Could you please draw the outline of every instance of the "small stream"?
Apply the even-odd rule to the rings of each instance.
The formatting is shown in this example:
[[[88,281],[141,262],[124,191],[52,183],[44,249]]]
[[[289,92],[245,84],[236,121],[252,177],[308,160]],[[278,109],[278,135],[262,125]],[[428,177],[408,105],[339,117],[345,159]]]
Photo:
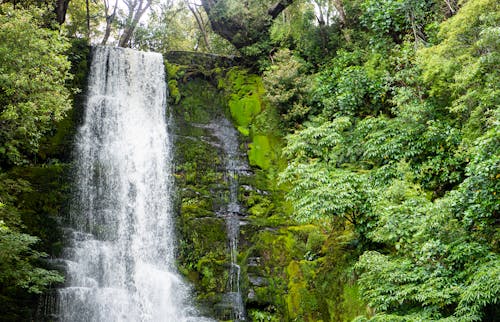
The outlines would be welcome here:
[[[245,214],[238,200],[238,192],[239,188],[238,177],[251,175],[250,168],[246,160],[246,155],[240,151],[237,131],[229,120],[223,117],[219,117],[207,125],[198,125],[209,130],[212,134],[219,142],[218,147],[223,154],[223,164],[224,180],[227,185],[228,194],[222,198],[217,214],[225,220],[228,240],[228,250],[230,257],[229,278],[225,293],[222,301],[218,306],[223,318],[238,321],[246,321],[246,314],[240,285],[241,279],[241,270],[237,260],[240,231],[240,226],[245,224]]]

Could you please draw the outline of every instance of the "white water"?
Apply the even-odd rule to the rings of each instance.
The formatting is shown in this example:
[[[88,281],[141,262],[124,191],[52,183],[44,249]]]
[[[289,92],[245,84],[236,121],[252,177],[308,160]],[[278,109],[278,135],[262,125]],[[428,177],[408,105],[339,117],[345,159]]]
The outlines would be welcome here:
[[[95,47],[93,53],[84,123],[77,134],[76,155],[76,191],[70,214],[73,228],[69,230],[72,242],[65,252],[67,271],[67,284],[59,292],[59,317],[61,321],[75,322],[80,321],[170,321],[174,322],[207,320],[197,316],[189,304],[188,289],[176,272],[174,265],[174,245],[171,202],[171,142],[167,132],[165,112],[166,106],[166,90],[163,60],[160,54],[139,52],[127,49],[103,47]]]

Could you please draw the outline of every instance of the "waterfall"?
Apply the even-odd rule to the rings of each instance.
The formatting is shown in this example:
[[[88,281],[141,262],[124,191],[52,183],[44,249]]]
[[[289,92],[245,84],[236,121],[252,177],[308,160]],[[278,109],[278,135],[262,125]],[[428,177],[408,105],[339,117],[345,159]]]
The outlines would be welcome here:
[[[121,48],[95,47],[93,52],[84,122],[77,134],[75,168],[75,194],[70,213],[71,229],[67,229],[71,243],[64,251],[64,260],[67,272],[66,286],[59,290],[59,317],[61,321],[180,321],[202,321],[207,319],[198,317],[189,303],[189,290],[177,273],[174,264],[174,246],[171,197],[171,145],[166,122],[166,90],[163,60],[161,54],[140,52]]]

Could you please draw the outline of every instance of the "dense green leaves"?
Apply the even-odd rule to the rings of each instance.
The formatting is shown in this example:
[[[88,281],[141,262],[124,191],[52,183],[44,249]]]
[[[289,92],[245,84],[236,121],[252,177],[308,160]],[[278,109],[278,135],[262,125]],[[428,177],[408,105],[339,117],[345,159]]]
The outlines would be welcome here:
[[[64,53],[68,47],[68,43],[57,31],[44,28],[41,18],[43,12],[35,8],[27,10],[23,9],[14,10],[11,5],[1,5],[0,10],[0,167],[8,166],[22,163],[35,154],[42,136],[53,129],[54,123],[62,118],[70,106],[69,92],[64,85],[69,76],[68,72],[70,65],[68,60]]]
[[[500,294],[497,287],[490,286],[498,282],[498,274],[482,271],[487,267],[493,267],[500,257],[490,251],[488,246],[471,236],[456,218],[458,214],[452,212],[452,201],[447,198],[434,203],[423,200],[415,204],[416,199],[408,198],[388,207],[384,201],[374,208],[382,210],[378,226],[373,232],[373,238],[391,245],[396,249],[385,255],[378,252],[367,252],[361,257],[357,267],[361,273],[360,282],[363,292],[372,306],[383,312],[391,312],[400,316],[413,314],[421,319],[436,319],[451,317],[465,321],[480,320],[482,316],[481,310],[496,303]],[[477,317],[465,316],[468,310],[474,311]],[[405,218],[400,215],[400,208],[406,211]],[[413,215],[406,210],[416,211]],[[481,287],[476,278],[481,279]]]
[[[304,62],[300,58],[293,56],[290,50],[285,49],[276,53],[273,58],[273,64],[263,73],[263,83],[266,89],[266,97],[269,102],[278,108],[284,119],[288,121],[293,120],[295,121],[303,119],[309,112],[310,108],[303,104],[310,87],[309,83],[310,81],[309,77],[305,75],[306,69]]]
[[[365,116],[382,108],[386,90],[384,85],[385,71],[383,66],[370,66],[370,61],[363,65],[363,61],[362,52],[347,52],[342,50],[338,52],[337,56],[330,62],[329,66],[319,73],[317,81],[318,85],[313,92],[313,96],[319,105],[323,107],[323,112],[327,117],[344,116]]]
[[[293,203],[297,219],[301,221],[333,219],[349,222],[364,252],[355,267],[362,295],[375,311],[371,321],[478,321],[490,319],[498,314],[499,290],[499,198],[500,140],[499,117],[499,45],[498,40],[499,8],[496,0],[472,0],[463,3],[463,7],[452,17],[439,25],[439,33],[434,33],[441,17],[433,1],[361,1],[360,25],[369,42],[360,37],[358,43],[349,45],[350,50],[341,50],[319,71],[309,102],[315,107],[294,133],[288,136],[284,154],[290,162],[281,175],[282,182],[290,184],[287,197]],[[437,43],[420,48],[429,39]],[[401,43],[390,48],[390,42]]]
[[[55,133],[57,122],[63,119],[71,104],[67,81],[71,79],[69,72],[70,65],[67,53],[69,42],[52,26],[52,8],[41,9],[27,4],[22,8],[16,8],[11,4],[0,4],[0,314],[4,320],[28,320],[35,298],[32,294],[40,294],[56,283],[63,282],[63,277],[59,272],[49,269],[46,259],[47,254],[41,251],[51,242],[34,236],[47,228],[49,220],[45,217],[35,224],[48,211],[43,207],[51,201],[42,200],[29,181],[21,178],[21,168],[14,168],[21,165],[32,165],[37,162],[40,146],[47,136]]]
[[[25,234],[13,231],[6,226],[3,221],[0,221],[0,284],[3,289],[14,286],[20,287],[26,289],[32,293],[40,293],[45,290],[48,286],[54,283],[62,282],[64,279],[60,273],[35,266],[36,262],[41,258],[47,256],[45,253],[36,251],[32,248],[34,244],[38,242],[38,238]]]

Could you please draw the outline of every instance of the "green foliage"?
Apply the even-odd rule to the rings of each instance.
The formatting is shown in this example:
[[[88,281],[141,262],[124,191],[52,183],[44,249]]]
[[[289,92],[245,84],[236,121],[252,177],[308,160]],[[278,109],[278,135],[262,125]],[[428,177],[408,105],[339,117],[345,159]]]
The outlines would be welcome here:
[[[168,65],[169,85],[174,115],[179,122],[175,178],[182,188],[179,193],[180,217],[179,268],[201,291],[197,296],[211,306],[219,301],[227,280],[227,255],[224,222],[213,216],[214,196],[221,193],[220,159],[213,148],[196,139],[206,135],[206,130],[188,123],[207,124],[214,115],[230,114],[249,148],[248,156],[256,176],[240,178],[239,198],[248,210],[249,224],[241,227],[242,245],[249,248],[240,257],[243,272],[265,278],[263,285],[242,285],[254,291],[249,317],[257,321],[345,321],[359,316],[357,321],[489,321],[499,316],[499,189],[500,147],[499,110],[500,20],[498,0],[447,1],[369,0],[313,1],[320,6],[342,5],[347,18],[343,22],[339,13],[322,24],[310,1],[296,2],[274,21],[269,38],[264,30],[271,24],[265,11],[271,1],[249,1],[219,1],[212,14],[238,22],[233,31],[236,41],[259,40],[240,51],[258,60],[257,67],[264,71],[262,78],[242,69],[211,71]],[[2,4],[0,12],[0,167],[6,169],[55,152],[64,133],[50,141],[42,137],[52,133],[68,107],[66,42],[56,31],[45,29],[47,12],[29,7],[18,10]],[[63,198],[51,176],[60,177],[62,171],[56,164],[52,167],[28,170],[20,168],[0,176],[0,284],[8,290],[21,289],[36,293],[61,280],[58,274],[43,267],[44,248],[55,247],[45,223],[60,211],[57,201]],[[149,17],[149,27],[138,27],[134,47],[164,51],[175,49],[209,50],[187,9],[169,4]],[[75,0],[68,31],[72,35],[85,33],[84,1]],[[207,32],[212,51],[234,53],[234,48]],[[91,1],[91,24],[102,18]],[[244,267],[248,256],[260,259],[260,265]],[[282,149],[281,136],[288,131],[286,146]],[[207,80],[220,84],[216,90]],[[272,50],[270,58],[260,54]],[[99,36],[94,27],[90,37]],[[59,123],[69,131],[72,125]],[[297,221],[304,225],[287,226]]]
[[[387,321],[446,320],[470,321],[491,320],[498,312],[498,273],[493,267],[498,264],[499,234],[498,170],[500,150],[498,112],[498,36],[498,5],[496,1],[478,0],[464,2],[462,8],[452,17],[439,26],[439,34],[433,34],[442,17],[433,1],[361,1],[360,28],[368,27],[333,57],[317,74],[309,105],[315,107],[287,138],[287,145],[283,151],[289,162],[279,179],[290,186],[286,198],[294,205],[294,217],[305,223],[332,220],[353,232],[357,250],[364,252],[355,267],[360,279],[356,281],[362,296],[374,311],[357,320]],[[436,44],[418,49],[427,39],[425,32],[429,32]],[[335,292],[336,304],[341,301],[340,292]]]
[[[365,194],[368,188],[366,177],[361,174],[356,174],[349,171],[341,170],[330,171],[319,163],[314,161],[306,165],[299,165],[291,164],[286,172],[284,172],[284,176],[295,176],[290,181],[292,188],[286,197],[294,202],[295,212],[298,220],[305,221],[330,217],[338,217],[343,218],[352,223],[356,223],[363,212],[363,208],[367,207]]]
[[[364,12],[361,20],[367,28],[370,28],[378,34],[386,34],[392,32],[401,32],[405,29],[406,19],[404,9],[404,0],[391,0],[377,1],[369,0],[363,2],[363,6]]]
[[[436,19],[441,17],[440,6],[438,1],[428,0],[389,0],[377,1],[370,0],[362,2],[361,6],[364,11],[360,18],[361,24],[372,32],[373,37],[371,41],[372,45],[377,46],[383,46],[384,43],[388,42],[387,37],[396,43],[400,43],[406,38],[412,37],[416,44],[423,42],[425,43],[428,37],[427,33],[433,36],[433,30]]]
[[[150,50],[164,53],[170,50],[185,50],[189,51],[197,49],[201,51],[207,51],[208,49],[204,47],[205,43],[201,42],[202,36],[194,18],[186,6],[184,2],[165,1],[159,5],[153,7],[149,14],[145,23],[138,25],[134,33],[133,47],[142,50]]]
[[[387,90],[386,85],[386,67],[382,65],[380,66],[373,66],[374,62],[371,61],[363,62],[363,53],[359,51],[349,52],[342,50],[337,53],[336,57],[329,62],[329,66],[319,73],[317,77],[317,85],[313,91],[314,101],[321,107],[324,114],[329,117],[342,116],[363,116],[376,114],[384,108],[385,99]],[[382,57],[377,57],[379,62]]]
[[[169,98],[173,101],[172,102],[175,104],[179,103],[181,96],[178,88],[178,84],[177,80],[173,79],[172,79],[168,81]]]
[[[263,311],[256,310],[254,309],[255,310],[250,310],[248,313],[249,315],[252,319],[252,321],[261,322],[268,322],[266,321],[274,322],[278,322],[280,321],[277,317],[270,313]]]
[[[66,169],[61,163],[36,167],[15,168],[8,173],[0,173],[0,238],[0,313],[4,318],[12,320],[26,320],[33,316],[38,295],[64,280],[61,273],[54,270],[46,259],[48,253],[52,256],[57,256],[61,249],[61,237],[56,218],[61,214],[63,205],[67,199],[68,187],[64,177]]]
[[[310,109],[303,105],[310,87],[310,79],[305,75],[306,69],[304,62],[292,55],[292,52],[288,50],[281,50],[273,56],[274,64],[267,70],[263,73],[263,83],[266,90],[265,98],[274,106],[277,107],[279,112],[286,121],[295,121],[304,119]]]
[[[63,277],[59,272],[49,269],[46,252],[55,255],[60,248],[60,236],[56,228],[55,217],[59,215],[67,193],[63,178],[65,168],[58,163],[57,158],[62,158],[70,148],[68,137],[74,128],[71,118],[64,119],[71,103],[68,87],[80,85],[86,75],[86,66],[77,65],[86,61],[86,47],[77,53],[77,41],[74,48],[70,49],[70,44],[46,18],[52,16],[52,8],[42,6],[38,8],[25,4],[14,9],[11,4],[0,4],[0,237],[0,310],[3,317],[13,320],[29,320],[37,297],[32,294],[40,294],[56,284],[63,282]],[[51,165],[33,167],[33,163],[40,163],[50,158]],[[74,82],[70,73],[70,59],[74,64],[72,72],[78,74]],[[17,167],[29,163],[31,167]]]
[[[460,301],[457,307],[457,315],[460,320],[473,321],[481,321],[484,317],[483,311],[488,305],[492,307],[498,306],[500,295],[500,289],[498,281],[498,276],[500,276],[500,260],[497,256],[479,264],[476,270],[469,276],[469,280],[467,282],[467,287],[461,295]]]
[[[68,6],[66,23],[65,24],[65,30],[69,37],[75,38],[78,37],[85,37],[86,41],[90,43],[93,39],[95,44],[102,35],[104,31],[96,26],[100,25],[105,19],[104,15],[103,1],[71,0],[71,4]],[[88,3],[89,15],[89,21],[90,29],[88,28],[87,21],[87,5]]]
[[[70,78],[69,71],[70,64],[64,52],[69,48],[69,43],[55,30],[51,30],[43,27],[44,23],[41,17],[43,11],[35,8],[14,10],[11,5],[3,4],[0,9],[0,166],[4,167],[24,163],[37,152],[42,136],[53,129],[54,123],[62,119],[65,113],[70,107],[69,92],[65,86],[65,82]]]
[[[64,278],[59,272],[43,269],[34,265],[39,259],[48,256],[42,252],[35,251],[32,246],[38,242],[38,238],[25,234],[14,231],[6,226],[4,222],[0,220],[0,285],[5,289],[14,286],[26,289],[32,293],[41,293],[51,284],[63,282]]]
[[[0,173],[0,309],[0,313],[4,318],[12,320],[27,320],[33,313],[33,307],[36,302],[36,295],[40,294],[56,284],[63,282],[63,277],[59,271],[51,270],[46,259],[48,252],[52,255],[56,254],[60,246],[60,237],[54,219],[59,213],[61,205],[64,201],[64,186],[61,179],[61,172],[57,170],[31,169],[33,168],[15,168],[11,173]]]
[[[317,118],[314,122],[308,123],[306,128],[288,137],[288,144],[283,151],[285,155],[293,160],[281,174],[280,179],[284,182],[290,183],[291,187],[286,197],[293,202],[297,218],[302,221],[326,218],[341,218],[355,224],[369,207],[368,198],[370,187],[368,173],[362,169],[355,171],[351,171],[349,163],[349,154],[353,152],[348,145],[352,120],[347,117],[339,117],[330,122]]]
[[[205,8],[210,7],[208,12],[208,17],[212,26],[217,33],[226,39],[243,53],[247,56],[251,56],[255,57],[268,50],[268,29],[271,23],[272,18],[267,11],[274,4],[268,0],[250,0],[245,2],[232,0],[218,0],[204,3]]]
[[[322,64],[326,54],[333,52],[339,45],[338,21],[331,21],[335,19],[332,8],[329,17],[323,17],[326,21],[318,25],[318,19],[312,1],[296,1],[282,13],[282,19],[276,19],[270,29],[270,36],[272,43],[281,48],[288,48],[293,49],[295,53],[303,57],[307,57],[307,63],[315,65]],[[317,3],[322,2],[324,6],[331,6],[331,1],[314,1]]]
[[[453,316],[459,320],[479,320],[484,317],[484,309],[489,305],[496,305],[500,295],[498,287],[490,286],[497,282],[498,276],[493,272],[485,274],[484,268],[495,266],[499,259],[498,254],[492,253],[487,244],[482,243],[480,239],[476,239],[460,222],[453,206],[456,201],[453,195],[432,203],[422,198],[418,199],[418,191],[411,187],[404,188],[404,182],[399,182],[386,192],[390,198],[381,196],[380,201],[375,207],[380,219],[371,236],[376,241],[385,243],[394,247],[394,251],[387,255],[373,251],[364,253],[356,267],[361,271],[360,281],[362,294],[368,299],[371,306],[382,312],[390,312],[399,316],[418,317],[422,319],[439,319]],[[476,276],[482,280],[480,289],[476,283]]]
[[[424,69],[423,78],[430,88],[430,94],[446,106],[463,122],[470,122],[467,130],[477,134],[484,130],[481,126],[492,111],[499,107],[500,88],[497,81],[500,76],[497,66],[500,62],[498,28],[500,22],[499,5],[497,1],[489,0],[469,1],[461,9],[457,15],[444,22],[440,28],[439,34],[440,44],[419,51],[419,59]],[[478,117],[482,118],[481,122],[477,122]]]

